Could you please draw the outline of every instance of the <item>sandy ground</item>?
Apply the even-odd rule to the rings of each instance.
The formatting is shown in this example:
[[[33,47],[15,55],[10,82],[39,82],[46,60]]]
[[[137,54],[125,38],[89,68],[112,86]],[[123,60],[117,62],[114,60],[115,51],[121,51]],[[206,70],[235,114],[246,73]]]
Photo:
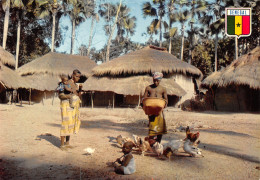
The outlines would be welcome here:
[[[55,105],[39,104],[18,106],[20,105],[0,105],[0,142],[1,146],[0,151],[0,179],[143,179],[226,179],[242,180],[249,179],[260,179],[260,171],[258,169],[260,165],[260,115],[247,113],[201,112],[185,112],[175,108],[167,108],[165,113],[168,129],[168,134],[163,136],[163,143],[173,139],[181,139],[185,138],[185,132],[179,130],[183,127],[189,126],[194,128],[194,131],[200,131],[200,138],[201,142],[198,147],[202,149],[203,158],[190,157],[181,150],[177,153],[173,155],[170,161],[167,159],[160,159],[155,156],[151,155],[142,156],[136,153],[134,154],[137,170],[135,174],[126,176],[118,175],[113,172],[113,168],[110,167],[105,163],[114,161],[123,154],[122,153],[114,138],[120,134],[126,137],[130,137],[135,134],[141,137],[147,136],[148,130],[147,125],[148,121],[142,109],[118,108],[113,109],[101,108],[81,108],[81,116],[82,124],[79,134],[71,136],[71,144],[75,147],[66,151],[61,151],[59,148],[60,143],[59,134],[60,123],[61,119],[59,105],[56,101]],[[94,154],[89,155],[83,150],[88,147],[95,148]]]

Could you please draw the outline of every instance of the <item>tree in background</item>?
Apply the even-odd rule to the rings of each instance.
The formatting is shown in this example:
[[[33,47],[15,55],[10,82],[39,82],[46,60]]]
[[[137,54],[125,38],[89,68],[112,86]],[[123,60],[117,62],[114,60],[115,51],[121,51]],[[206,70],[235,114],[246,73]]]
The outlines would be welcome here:
[[[150,26],[150,31],[153,32],[154,32],[154,29],[159,29],[159,39],[160,45],[158,46],[162,47],[162,23],[165,27],[163,28],[167,29],[168,27],[168,26],[167,22],[163,21],[163,17],[164,17],[166,12],[165,10],[166,6],[165,4],[165,0],[153,0],[153,5],[154,3],[155,7],[152,6],[150,2],[144,2],[142,9],[144,18],[145,17],[149,16],[154,18]]]
[[[204,13],[203,11],[203,15],[201,19],[201,23],[205,25],[210,29],[211,35],[215,35],[215,71],[217,71],[218,53],[217,55],[218,41],[218,37],[220,32],[223,32],[224,28],[225,19],[225,5],[223,0],[214,0],[213,2],[209,3],[206,4],[207,9]]]
[[[24,4],[28,2],[27,1],[17,0],[12,0],[11,3],[12,10],[15,12],[15,16],[12,17],[13,21],[17,22],[17,37],[16,48],[15,65],[15,69],[19,68],[18,67],[19,54],[20,42],[21,26],[21,21],[23,17],[26,13],[26,8]]]
[[[182,27],[181,29],[182,37],[181,50],[180,55],[180,59],[183,60],[184,46],[184,38],[185,26],[185,22],[189,19],[191,14],[190,14],[188,10],[186,10],[183,12],[180,11],[176,13],[171,16],[173,22],[177,22],[177,21],[181,23],[181,27]]]
[[[74,54],[74,50],[75,34],[75,30],[76,26],[85,21],[84,9],[83,5],[83,1],[81,0],[64,0],[63,2],[63,6],[65,15],[69,15],[69,16],[71,20],[72,26],[71,43],[71,49],[70,54]]]
[[[9,21],[10,9],[10,0],[2,0],[2,8],[5,13],[4,25],[3,32],[3,45],[2,45],[5,50],[6,47],[7,36],[8,30]]]
[[[130,14],[130,10],[126,5],[122,5],[119,12],[118,17],[118,19],[116,25],[117,29],[117,33],[116,38],[118,43],[122,43],[129,40],[129,34],[130,36],[134,35],[135,31],[136,23],[136,17],[134,16],[131,17]],[[124,34],[126,34],[126,37],[124,37]]]
[[[86,17],[88,18],[89,16],[91,19],[91,25],[89,38],[89,42],[87,50],[87,54],[85,55],[89,56],[90,54],[91,47],[93,35],[94,23],[94,22],[98,22],[99,20],[99,16],[95,9],[96,9],[96,4],[95,0],[85,0],[83,1],[84,7],[85,18]]]
[[[22,66],[22,65],[31,61],[34,59],[47,53],[51,50],[50,49],[45,39],[51,39],[51,33],[50,35],[52,25],[49,19],[44,19],[40,20],[36,19],[32,12],[28,12],[23,16],[23,20],[21,22],[21,27],[23,27],[20,35],[19,58],[18,67]],[[17,53],[16,52],[17,36],[17,30],[16,15],[16,11],[11,8],[10,11],[10,22],[8,30],[8,34],[6,50],[13,54]],[[4,16],[0,16],[0,41],[4,40],[3,39]],[[56,31],[59,36],[57,36],[57,42],[61,42],[60,31]],[[3,8],[0,8],[0,14],[4,14]],[[59,45],[59,43],[56,44]]]
[[[168,32],[164,33],[164,38],[168,40],[169,40],[168,52],[171,53],[172,45],[172,39],[175,35],[177,31],[177,28],[175,27],[172,28],[172,24],[174,23],[173,19],[174,20],[172,16],[174,15],[175,11],[175,6],[176,0],[169,0],[168,5],[167,3],[167,7],[168,9],[167,14],[169,21],[168,28]]]
[[[36,6],[36,8],[32,6],[31,5],[31,9],[34,13],[36,17],[36,18],[41,19],[50,17],[51,20],[52,18],[52,35],[51,52],[54,52],[55,42],[56,22],[56,17],[58,14],[58,23],[62,14],[61,7],[61,5],[56,1],[58,0],[35,0]],[[32,5],[33,1],[32,0],[30,4]],[[51,17],[50,15],[51,13]]]

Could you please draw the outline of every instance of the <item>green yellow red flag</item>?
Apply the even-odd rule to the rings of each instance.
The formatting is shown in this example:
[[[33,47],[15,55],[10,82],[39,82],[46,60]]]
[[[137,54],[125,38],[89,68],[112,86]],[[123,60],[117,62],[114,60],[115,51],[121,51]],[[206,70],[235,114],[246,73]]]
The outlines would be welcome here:
[[[225,18],[226,34],[229,36],[239,36],[237,37],[244,36],[250,36],[251,32],[251,9],[249,8],[226,8],[226,20]]]

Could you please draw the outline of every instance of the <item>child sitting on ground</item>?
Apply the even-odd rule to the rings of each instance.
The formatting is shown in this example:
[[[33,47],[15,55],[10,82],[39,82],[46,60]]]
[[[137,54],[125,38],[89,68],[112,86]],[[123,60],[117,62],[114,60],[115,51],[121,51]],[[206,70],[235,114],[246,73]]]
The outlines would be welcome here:
[[[68,79],[69,80],[67,76],[63,75],[61,77],[61,82],[60,82],[58,87],[57,90],[59,93],[59,97],[62,101],[63,100],[69,99],[70,107],[73,108],[74,108],[73,104],[73,100],[72,89],[68,83]]]
[[[127,175],[135,173],[136,170],[134,157],[133,156],[131,152],[133,147],[136,146],[131,142],[125,142],[123,146],[122,151],[124,154],[123,158],[124,157],[122,161],[120,159],[122,158],[119,158],[115,161],[122,165],[119,165],[115,163],[114,164],[115,172],[119,174]]]

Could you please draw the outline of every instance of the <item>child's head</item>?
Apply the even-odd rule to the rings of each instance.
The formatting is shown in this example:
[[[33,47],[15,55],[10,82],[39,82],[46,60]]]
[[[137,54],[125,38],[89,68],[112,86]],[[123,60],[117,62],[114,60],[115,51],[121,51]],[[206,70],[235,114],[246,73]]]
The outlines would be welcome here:
[[[67,84],[68,82],[68,77],[64,75],[61,75],[61,80],[63,84]]]
[[[122,150],[123,153],[126,154],[131,152],[133,147],[135,147],[134,143],[132,142],[128,142],[124,143]]]

